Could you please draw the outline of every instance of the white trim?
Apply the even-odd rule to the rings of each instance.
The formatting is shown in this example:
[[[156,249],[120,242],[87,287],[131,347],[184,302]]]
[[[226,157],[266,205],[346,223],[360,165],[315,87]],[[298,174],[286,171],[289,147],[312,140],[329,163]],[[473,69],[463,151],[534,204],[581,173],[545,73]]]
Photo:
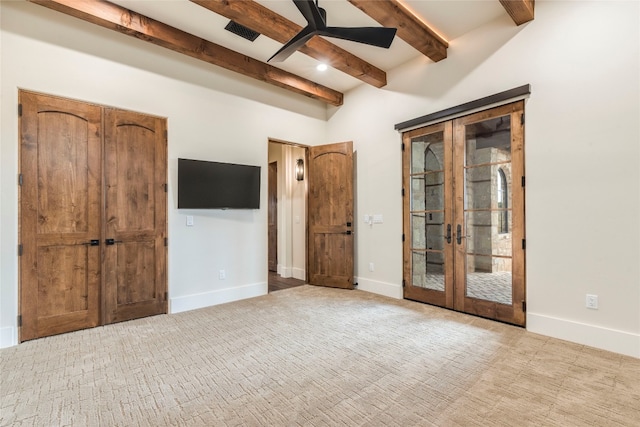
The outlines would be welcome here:
[[[173,298],[170,298],[170,308],[169,312],[172,314],[211,306],[260,296],[268,294],[268,285],[266,282],[258,283],[229,288],[202,293]]]
[[[597,348],[630,356],[640,358],[640,334],[623,331],[562,319],[540,314],[531,313],[527,313],[527,330],[531,332]]]
[[[296,279],[302,280],[306,280],[306,273],[305,269],[297,268],[293,267],[295,268],[290,269],[292,270],[292,277]]]
[[[14,346],[18,344],[17,341],[16,327],[4,327],[0,329],[0,348],[5,348]]]
[[[293,268],[280,265],[277,267],[278,273],[282,278],[291,278],[292,276],[292,269]]]
[[[360,277],[356,277],[356,281],[358,284],[357,289],[393,298],[399,299],[403,299],[403,290],[401,285],[367,279]]]

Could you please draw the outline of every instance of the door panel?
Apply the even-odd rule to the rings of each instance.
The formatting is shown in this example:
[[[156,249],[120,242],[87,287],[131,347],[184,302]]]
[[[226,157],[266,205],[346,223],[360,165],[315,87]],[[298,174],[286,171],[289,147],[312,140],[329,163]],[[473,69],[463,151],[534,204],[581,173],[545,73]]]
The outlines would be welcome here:
[[[110,323],[167,312],[166,291],[166,249],[164,241],[166,234],[166,120],[128,111],[105,109],[105,223],[104,238],[105,242],[104,273],[104,323]]]
[[[453,281],[449,266],[453,259],[453,251],[451,239],[446,237],[451,233],[452,214],[450,207],[452,203],[451,123],[444,123],[406,133],[403,137],[405,146],[404,155],[404,226],[404,275],[405,279],[404,298],[414,299],[449,308],[453,308]]]
[[[309,278],[310,284],[351,289],[353,288],[353,250],[354,250],[352,229],[353,219],[353,142],[346,142],[321,146],[311,147],[309,151],[308,173],[309,179]]]
[[[93,105],[20,91],[20,98],[23,112],[20,121],[21,136],[20,159],[23,182],[20,191],[20,240],[24,251],[20,259],[20,304],[23,323],[20,329],[20,341],[96,326],[99,322],[100,249],[88,242],[100,239],[101,167],[101,108]]]
[[[455,263],[455,309],[511,323],[524,325],[524,267],[518,266],[518,278],[514,272],[515,264],[524,263],[524,254],[521,246],[514,244],[524,238],[524,205],[513,201],[523,199],[523,190],[520,183],[523,172],[523,145],[521,117],[523,113],[523,103],[519,102],[454,120],[455,135],[454,140],[454,168],[456,172],[456,182],[463,183],[455,188],[455,219],[456,227],[460,226],[461,238],[456,240]]]
[[[404,133],[403,175],[405,192],[404,209],[404,264],[404,297],[524,326],[525,319],[523,305],[525,292],[524,273],[524,190],[520,184],[524,175],[523,130],[521,119],[524,107],[523,101],[442,123]]]

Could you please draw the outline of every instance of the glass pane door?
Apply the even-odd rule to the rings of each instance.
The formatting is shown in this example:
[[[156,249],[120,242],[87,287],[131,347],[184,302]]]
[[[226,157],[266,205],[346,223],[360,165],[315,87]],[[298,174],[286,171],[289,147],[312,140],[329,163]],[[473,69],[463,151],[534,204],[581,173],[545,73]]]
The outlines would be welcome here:
[[[524,261],[524,143],[522,118],[524,103],[520,101],[438,124],[404,133],[403,174],[404,269],[403,274],[404,297],[423,302],[519,325],[524,325],[525,268]]]
[[[524,323],[524,260],[523,247],[524,227],[524,198],[522,185],[523,169],[522,104],[517,103],[454,120],[454,159],[455,180],[462,184],[456,186],[455,193],[456,254],[455,259],[455,309],[516,324]]]
[[[405,168],[409,170],[405,177],[405,263],[410,279],[409,284],[405,286],[405,297],[447,306],[447,287],[451,288],[452,284],[447,278],[447,268],[452,259],[451,238],[447,239],[447,233],[451,234],[451,193],[450,189],[451,163],[451,124],[426,128],[405,138]],[[452,305],[453,300],[450,296],[448,304]]]

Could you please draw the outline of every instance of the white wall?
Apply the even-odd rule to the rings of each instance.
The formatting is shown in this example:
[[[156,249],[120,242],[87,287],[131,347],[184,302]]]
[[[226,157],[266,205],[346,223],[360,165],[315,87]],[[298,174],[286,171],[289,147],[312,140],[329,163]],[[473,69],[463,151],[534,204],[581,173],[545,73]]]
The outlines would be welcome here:
[[[332,109],[328,127],[329,141],[353,139],[358,156],[358,287],[400,297],[402,274],[402,227],[400,134],[394,131],[394,124],[529,83],[533,91],[526,104],[526,145],[527,327],[531,331],[640,357],[640,154],[640,113],[639,102],[640,12],[638,2],[536,2],[536,20],[519,28],[506,16],[450,42],[448,59],[435,64],[425,59],[416,60],[389,73],[389,85],[380,91],[363,85],[347,94],[344,107]],[[383,212],[385,224],[365,227],[361,213]],[[600,309],[585,309],[585,294],[599,294]],[[375,273],[368,272],[368,262],[375,262]]]
[[[174,312],[267,293],[266,201],[268,137],[303,142],[310,145],[324,142],[326,109],[324,104],[246,78],[58,13],[33,4],[21,2],[1,2],[1,80],[0,154],[2,161],[1,179],[0,262],[0,348],[17,343],[16,322],[18,296],[17,229],[18,120],[17,116],[18,88],[26,89],[168,117],[169,153],[169,288],[170,310]],[[261,210],[176,210],[177,157],[234,162],[263,166]],[[194,215],[195,226],[186,228],[186,215]],[[219,269],[226,270],[226,280],[218,280]]]

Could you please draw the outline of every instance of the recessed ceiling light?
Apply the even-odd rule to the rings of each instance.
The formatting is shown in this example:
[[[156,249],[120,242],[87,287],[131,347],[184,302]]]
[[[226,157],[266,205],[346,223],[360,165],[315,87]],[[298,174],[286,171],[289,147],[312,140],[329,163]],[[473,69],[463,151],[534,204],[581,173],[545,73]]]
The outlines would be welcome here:
[[[327,64],[321,63],[317,65],[316,69],[319,71],[326,71],[328,67]]]

